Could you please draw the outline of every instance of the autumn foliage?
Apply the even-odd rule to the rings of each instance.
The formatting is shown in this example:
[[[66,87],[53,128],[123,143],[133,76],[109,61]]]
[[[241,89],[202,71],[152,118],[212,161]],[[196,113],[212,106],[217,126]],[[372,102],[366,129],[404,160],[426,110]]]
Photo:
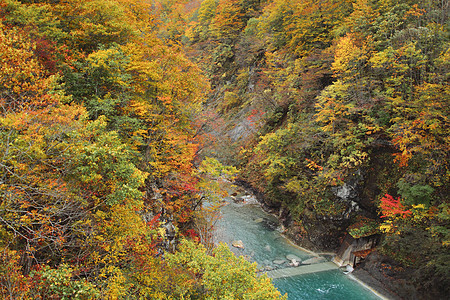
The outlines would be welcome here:
[[[173,30],[176,14],[164,20],[164,13],[171,8],[187,12],[194,8],[178,6],[169,1],[160,1],[155,5],[149,1],[96,0],[78,1],[25,1],[7,0],[0,3],[0,266],[0,299],[178,299],[205,298],[202,288],[204,282],[183,265],[172,266],[162,259],[167,251],[175,251],[176,235],[196,235],[194,223],[202,207],[200,176],[194,163],[199,144],[194,117],[208,88],[207,80],[198,67],[185,56],[179,44],[167,42],[159,33],[163,30]],[[269,284],[273,299],[279,298],[279,293]],[[213,259],[205,254],[202,259]]]
[[[381,218],[391,217],[395,217],[397,216],[405,218],[412,213],[411,212],[410,210],[405,210],[405,207],[402,205],[400,197],[396,199],[387,193],[383,198],[380,199],[381,204],[380,205],[382,212]]]
[[[266,204],[286,217],[286,227],[295,239],[301,234],[301,242],[336,251],[344,234],[354,231],[359,217],[365,216],[374,221],[369,231],[375,233],[377,223],[383,231],[379,251],[421,270],[410,276],[411,282],[422,282],[421,293],[427,297],[431,288],[436,298],[444,297],[448,291],[444,278],[449,281],[448,251],[449,229],[448,225],[449,147],[449,78],[448,1],[391,0],[257,1],[213,1],[205,0],[187,27],[183,41],[188,45],[190,52],[208,74],[215,89],[208,102],[208,109],[215,109],[224,124],[220,129],[211,124],[210,132],[227,141],[216,145],[213,151],[241,169],[240,178],[265,195]],[[424,243],[416,245],[413,236],[420,236]],[[443,276],[427,276],[437,272]]]
[[[235,296],[221,294],[220,280],[229,275],[230,270],[211,267],[236,263],[222,248],[216,249],[218,257],[205,256],[203,247],[186,242],[170,263],[161,259],[173,241],[166,236],[167,228],[175,228],[175,235],[193,236],[203,241],[211,253],[210,233],[212,212],[202,212],[202,202],[219,188],[207,180],[220,166],[213,159],[204,159],[204,167],[199,167],[201,159],[212,154],[241,169],[239,177],[266,195],[267,201],[282,212],[308,240],[317,228],[326,228],[331,242],[310,238],[319,247],[337,248],[344,233],[357,229],[355,236],[375,232],[374,224],[379,224],[382,232],[380,251],[417,270],[410,281],[423,283],[418,288],[438,297],[448,294],[449,260],[449,191],[449,81],[448,1],[351,0],[296,1],[266,0],[166,0],[156,1],[138,0],[32,1],[2,0],[0,8],[0,297],[25,299],[110,298],[186,299]],[[245,286],[229,286],[244,299],[259,294],[255,288],[266,283],[251,276],[252,267],[246,266],[240,274],[247,279]],[[194,258],[204,269],[186,268],[185,255]],[[357,226],[359,215],[370,216],[370,228]],[[260,292],[275,300],[279,295],[269,288]]]

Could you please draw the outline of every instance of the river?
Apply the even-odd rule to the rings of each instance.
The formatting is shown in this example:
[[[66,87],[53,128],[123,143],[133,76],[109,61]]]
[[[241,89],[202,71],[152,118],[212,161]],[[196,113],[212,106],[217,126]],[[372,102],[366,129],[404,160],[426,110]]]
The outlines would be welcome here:
[[[283,294],[287,292],[289,300],[311,299],[332,299],[359,300],[382,299],[376,294],[353,279],[352,276],[346,275],[329,261],[331,256],[324,255],[320,256],[295,246],[282,236],[279,223],[275,217],[263,211],[253,196],[245,196],[246,201],[242,203],[236,203],[229,197],[225,198],[226,204],[220,210],[221,216],[216,224],[215,236],[216,242],[226,242],[236,255],[242,255],[253,261],[258,263],[258,268],[262,271],[268,271],[268,276],[274,278],[273,283]],[[301,264],[297,267],[289,266],[293,258],[307,263],[313,262],[309,265]],[[238,248],[231,246],[234,241],[242,241],[244,248]]]

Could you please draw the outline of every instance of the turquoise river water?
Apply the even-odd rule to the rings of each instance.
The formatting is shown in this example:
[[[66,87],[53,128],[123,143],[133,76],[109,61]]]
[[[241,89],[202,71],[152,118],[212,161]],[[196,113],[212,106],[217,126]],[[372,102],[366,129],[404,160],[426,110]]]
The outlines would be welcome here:
[[[312,265],[301,265],[297,267],[288,266],[293,256],[299,260],[304,261],[316,256],[314,253],[303,250],[293,245],[281,235],[277,219],[273,216],[264,212],[254,199],[245,203],[235,203],[228,198],[228,204],[221,208],[221,218],[217,221],[215,234],[216,242],[226,242],[235,254],[246,256],[249,260],[257,262],[260,269],[269,270],[277,269],[276,273],[282,270],[282,276],[272,276],[274,285],[283,293],[287,293],[289,300],[312,299],[331,299],[360,300],[381,299],[377,295],[341,271],[331,263],[327,261],[329,257],[321,258],[324,262],[319,266],[324,266],[329,270],[317,272]],[[244,248],[237,248],[232,246],[233,241],[242,241]],[[303,274],[290,276],[299,273]]]

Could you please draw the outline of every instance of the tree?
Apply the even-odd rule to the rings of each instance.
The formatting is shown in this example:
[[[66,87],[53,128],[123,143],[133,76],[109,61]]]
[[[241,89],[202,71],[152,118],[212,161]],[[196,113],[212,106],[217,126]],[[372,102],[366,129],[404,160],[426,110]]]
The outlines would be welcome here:
[[[222,244],[213,250],[213,256],[206,255],[206,250],[202,245],[196,244],[190,241],[184,240],[180,246],[180,251],[168,257],[168,261],[169,265],[188,269],[199,281],[199,296],[206,299],[285,299],[286,296],[282,297],[278,291],[270,284],[270,279],[266,276],[257,277],[256,273],[256,263],[251,263],[245,260],[242,256],[237,257],[230,251],[226,245]]]
[[[245,27],[246,23],[244,11],[239,0],[221,0],[218,4],[216,10],[215,16],[211,21],[210,28],[212,36],[216,39],[227,41],[229,41],[236,38],[242,29]]]
[[[295,1],[273,1],[266,10],[266,15],[261,26],[269,33],[273,35],[274,39],[272,43],[276,48],[286,47],[292,51],[292,53],[298,56],[305,56],[313,49],[324,49],[331,45],[332,39],[332,31],[342,22],[343,18],[349,14],[351,10],[351,2],[346,0],[330,0],[328,1],[304,1],[300,4]]]
[[[64,178],[68,171],[67,153],[71,143],[70,134],[82,127],[85,113],[84,108],[77,106],[70,107],[61,103],[67,99],[58,84],[56,76],[45,76],[45,72],[33,56],[33,44],[22,34],[14,29],[6,30],[1,27],[2,68],[2,76],[0,100],[2,108],[0,120],[2,145],[0,149],[2,154],[0,174],[1,174],[2,212],[0,216],[2,227],[6,231],[2,236],[12,249],[21,251],[25,275],[29,272],[32,264],[42,261],[57,259],[52,253],[58,253],[69,234],[71,224],[66,220],[76,220],[84,214],[80,210],[81,202],[68,189]]]

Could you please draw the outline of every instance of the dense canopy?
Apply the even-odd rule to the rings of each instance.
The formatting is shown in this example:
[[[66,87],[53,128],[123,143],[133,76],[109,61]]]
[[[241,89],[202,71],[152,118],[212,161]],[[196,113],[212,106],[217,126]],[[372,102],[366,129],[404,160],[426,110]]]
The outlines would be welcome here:
[[[265,206],[278,213],[293,241],[310,248],[336,252],[347,233],[356,238],[370,233],[379,236],[377,251],[392,267],[386,280],[398,279],[414,287],[420,298],[444,298],[450,287],[449,120],[450,99],[449,0],[203,0],[1,0],[0,5],[0,298],[22,299],[278,299],[283,298],[266,277],[256,275],[256,266],[231,254],[225,246],[212,247],[208,214],[202,204],[222,192],[213,178],[236,172],[217,161],[239,168],[238,179],[262,194]]]

